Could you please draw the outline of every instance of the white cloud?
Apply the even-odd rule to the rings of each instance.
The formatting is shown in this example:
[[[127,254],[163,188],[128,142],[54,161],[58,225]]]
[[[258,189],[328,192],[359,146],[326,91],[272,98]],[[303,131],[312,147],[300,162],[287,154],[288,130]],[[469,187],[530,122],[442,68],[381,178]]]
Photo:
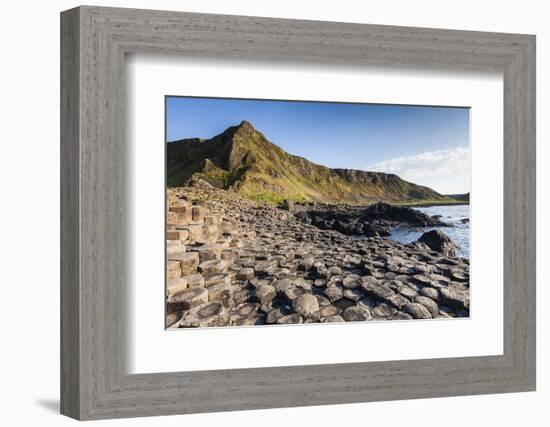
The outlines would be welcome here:
[[[393,173],[408,181],[429,187],[443,194],[451,194],[469,192],[469,149],[465,147],[459,147],[451,149],[420,153],[415,155],[404,157],[400,157],[383,161],[371,166],[367,166],[365,170]]]

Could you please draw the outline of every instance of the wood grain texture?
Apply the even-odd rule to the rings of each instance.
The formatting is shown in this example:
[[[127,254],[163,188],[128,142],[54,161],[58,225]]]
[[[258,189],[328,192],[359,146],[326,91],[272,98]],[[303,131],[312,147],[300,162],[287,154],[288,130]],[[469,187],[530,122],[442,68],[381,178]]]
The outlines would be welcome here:
[[[82,7],[62,13],[62,413],[78,419],[95,419],[267,408],[535,390],[535,38],[527,35],[459,31],[155,11],[88,7]],[[290,62],[296,65],[315,63],[331,66],[383,65],[447,69],[501,71],[504,75],[504,160],[505,164],[504,231],[504,355],[498,356],[305,366],[133,375],[126,374],[125,294],[129,276],[126,253],[129,237],[124,220],[127,214],[127,143],[124,137],[125,103],[124,55],[128,53],[174,54],[187,56]]]
[[[61,412],[73,417],[78,417],[80,413],[80,373],[79,340],[80,336],[79,325],[80,318],[79,261],[79,166],[79,102],[80,90],[78,77],[80,68],[79,57],[79,10],[71,10],[64,14],[61,21],[61,97],[61,139],[60,162],[62,168],[61,179],[61,260],[61,340],[61,376],[60,380],[61,392]]]

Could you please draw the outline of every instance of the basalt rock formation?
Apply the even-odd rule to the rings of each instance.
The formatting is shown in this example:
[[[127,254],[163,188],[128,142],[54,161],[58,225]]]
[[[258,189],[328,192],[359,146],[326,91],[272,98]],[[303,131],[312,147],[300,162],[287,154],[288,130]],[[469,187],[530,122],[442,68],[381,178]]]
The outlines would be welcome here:
[[[426,227],[435,226],[444,227],[449,225],[439,219],[408,207],[396,206],[380,202],[366,207],[358,206],[328,205],[296,205],[293,209],[297,218],[324,230],[334,230],[347,235],[374,237],[390,235],[390,229],[397,226],[418,227]]]
[[[457,252],[458,248],[452,241],[448,236],[439,230],[430,230],[430,231],[423,233],[421,237],[414,243],[421,248],[426,248],[443,254],[447,256],[455,256]]]
[[[167,202],[167,248],[166,327],[173,328],[212,327],[269,324],[273,325],[324,322],[344,322],[448,318],[469,316],[469,261],[423,244],[403,244],[381,237],[354,238],[331,229],[325,230],[301,220],[293,213],[264,202],[254,202],[235,193],[218,189],[198,179],[194,186],[168,189]],[[382,206],[377,206],[372,214],[387,210]]]

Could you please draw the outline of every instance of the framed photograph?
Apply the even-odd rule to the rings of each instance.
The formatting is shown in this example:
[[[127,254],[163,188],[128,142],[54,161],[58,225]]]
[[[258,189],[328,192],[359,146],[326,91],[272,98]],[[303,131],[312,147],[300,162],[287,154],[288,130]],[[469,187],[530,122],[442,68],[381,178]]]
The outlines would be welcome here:
[[[535,36],[525,35],[381,26],[84,6],[61,13],[61,158],[62,164],[61,413],[79,419],[98,419],[524,391],[535,390]]]
[[[167,264],[166,327],[173,328],[208,327],[397,320],[469,317],[469,108],[246,99],[221,99],[167,96],[166,100]],[[271,135],[280,145],[271,142],[266,135]],[[190,137],[209,134],[209,138]],[[262,132],[253,125],[259,122]]]

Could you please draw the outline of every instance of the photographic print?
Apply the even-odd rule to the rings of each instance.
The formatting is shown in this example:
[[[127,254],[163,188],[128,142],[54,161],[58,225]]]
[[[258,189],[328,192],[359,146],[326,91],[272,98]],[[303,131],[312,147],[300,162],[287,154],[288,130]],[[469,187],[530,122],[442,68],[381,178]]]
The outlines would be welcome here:
[[[345,322],[469,318],[470,217],[469,212],[470,186],[469,107],[401,105],[169,96],[165,97],[166,168],[166,243],[165,324],[168,329]]]

